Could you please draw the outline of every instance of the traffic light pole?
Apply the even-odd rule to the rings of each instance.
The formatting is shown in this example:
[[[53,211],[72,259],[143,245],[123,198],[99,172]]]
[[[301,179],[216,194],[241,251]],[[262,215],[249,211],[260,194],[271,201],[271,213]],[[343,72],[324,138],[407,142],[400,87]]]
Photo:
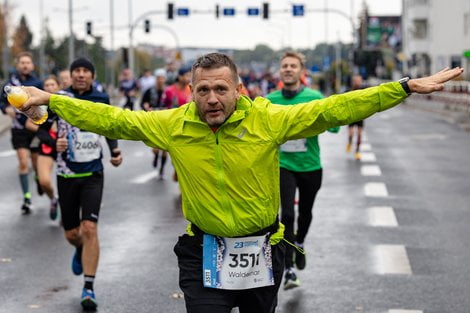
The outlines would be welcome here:
[[[73,30],[73,5],[72,0],[69,0],[69,32],[68,49],[68,53],[69,65],[74,61],[75,55],[74,56],[75,48],[75,40]]]
[[[139,16],[134,22],[129,24],[129,47],[128,51],[129,55],[129,68],[134,75],[134,62],[135,62],[133,42],[133,33],[135,28],[139,22],[143,20],[147,17],[151,15],[158,14],[163,14],[164,12],[165,11],[158,10],[154,10],[145,13]]]

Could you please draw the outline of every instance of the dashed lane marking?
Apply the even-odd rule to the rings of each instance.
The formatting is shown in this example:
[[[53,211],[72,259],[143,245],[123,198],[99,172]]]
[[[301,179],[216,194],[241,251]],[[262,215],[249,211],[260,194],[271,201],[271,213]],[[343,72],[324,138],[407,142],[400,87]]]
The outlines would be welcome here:
[[[0,157],[9,157],[15,155],[16,155],[16,151],[14,150],[6,150],[8,151],[4,151],[0,152]]]
[[[391,309],[393,310],[389,310],[388,313],[423,313],[423,311],[419,310],[411,310],[395,309]]]
[[[366,196],[371,197],[386,197],[388,196],[388,192],[385,184],[380,182],[369,182],[371,183],[366,183],[364,187],[364,192]]]
[[[365,152],[361,153],[361,162],[374,162],[376,161],[376,157],[374,153],[370,152]]]
[[[409,138],[411,138],[413,140],[423,141],[432,140],[430,141],[437,140],[443,140],[447,139],[447,136],[443,134],[435,133],[430,133],[428,134],[420,134],[410,135]]]
[[[406,250],[405,246],[401,245],[378,245],[374,247],[374,256],[376,268],[377,273],[382,274],[400,274],[411,275],[412,272],[408,256]]]
[[[154,171],[138,176],[130,181],[132,182],[130,183],[138,184],[142,184],[146,183],[152,179],[156,178],[158,175],[157,171]]]
[[[364,152],[367,151],[371,151],[372,149],[372,147],[370,143],[362,143],[360,146],[360,151]]]
[[[383,206],[381,207],[372,207],[368,208],[369,222],[370,225],[376,227],[397,227],[398,225],[397,219],[393,207]]]
[[[361,167],[361,174],[364,176],[381,176],[382,174],[380,167],[377,165],[365,165]]]

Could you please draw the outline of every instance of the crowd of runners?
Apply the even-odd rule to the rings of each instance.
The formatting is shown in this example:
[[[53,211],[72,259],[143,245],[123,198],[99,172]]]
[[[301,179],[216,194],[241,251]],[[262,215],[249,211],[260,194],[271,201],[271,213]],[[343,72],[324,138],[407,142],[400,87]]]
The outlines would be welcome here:
[[[402,80],[364,89],[360,77],[353,77],[352,92],[324,98],[321,92],[312,88],[305,78],[306,69],[305,56],[290,50],[280,60],[278,81],[263,75],[260,94],[249,92],[243,76],[229,57],[219,53],[204,54],[190,67],[183,67],[171,72],[163,68],[147,70],[137,80],[129,69],[123,69],[119,84],[121,105],[110,105],[110,98],[95,79],[95,65],[87,58],[78,58],[56,76],[50,76],[41,81],[34,74],[33,56],[26,51],[16,56],[16,70],[4,85],[24,86],[30,97],[25,106],[48,105],[49,117],[45,123],[37,126],[9,104],[5,94],[1,98],[1,110],[12,118],[11,141],[18,158],[18,172],[23,202],[17,205],[23,215],[31,214],[32,206],[29,173],[33,172],[38,194],[50,198],[50,219],[59,221],[64,230],[66,239],[74,248],[71,264],[72,274],[83,275],[84,281],[80,301],[84,309],[93,310],[98,306],[94,289],[94,284],[99,258],[98,223],[103,191],[103,148],[100,137],[105,135],[113,166],[118,166],[124,161],[116,138],[143,141],[155,152],[151,164],[163,180],[165,164],[170,156],[174,167],[173,179],[179,183],[183,200],[182,210],[190,225],[175,247],[180,273],[180,286],[184,294],[188,312],[229,312],[235,306],[242,312],[274,312],[277,304],[277,294],[281,283],[286,290],[300,286],[299,272],[307,266],[308,251],[303,249],[313,217],[313,205],[324,175],[321,163],[318,135],[325,131],[337,133],[340,125],[350,125],[346,151],[352,150],[354,126],[359,129],[354,156],[360,160],[360,145],[363,119],[399,104],[412,92],[429,93],[442,88],[442,83],[461,74],[461,68],[446,70],[425,78]],[[227,275],[225,271],[243,271],[247,266],[252,270],[242,275]]]

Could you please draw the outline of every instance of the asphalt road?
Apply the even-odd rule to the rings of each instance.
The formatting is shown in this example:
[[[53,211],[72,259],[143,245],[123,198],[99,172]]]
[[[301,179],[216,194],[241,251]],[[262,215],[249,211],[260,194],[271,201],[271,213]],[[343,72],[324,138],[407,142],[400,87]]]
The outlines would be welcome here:
[[[315,204],[315,218],[306,242],[307,268],[298,273],[302,283],[301,288],[280,292],[277,312],[292,313],[330,312],[419,313],[469,313],[470,302],[470,134],[432,115],[403,106],[374,116],[366,121],[366,135],[362,161],[356,161],[351,154],[345,154],[346,127],[338,134],[324,134],[320,136],[324,169],[323,185]],[[104,199],[100,223],[101,259],[95,287],[101,313],[140,312],[185,312],[184,303],[177,283],[178,271],[172,249],[179,235],[183,234],[186,223],[180,212],[177,185],[171,181],[172,167],[167,165],[165,181],[158,181],[151,166],[152,154],[142,143],[121,141],[125,161],[120,168],[106,167]],[[20,216],[21,194],[16,170],[17,162],[6,131],[0,138],[0,287],[0,313],[18,313],[33,312],[44,313],[81,312],[79,298],[83,282],[69,271],[73,248],[67,244],[58,223],[48,220],[48,200],[33,193],[34,212],[29,216]]]

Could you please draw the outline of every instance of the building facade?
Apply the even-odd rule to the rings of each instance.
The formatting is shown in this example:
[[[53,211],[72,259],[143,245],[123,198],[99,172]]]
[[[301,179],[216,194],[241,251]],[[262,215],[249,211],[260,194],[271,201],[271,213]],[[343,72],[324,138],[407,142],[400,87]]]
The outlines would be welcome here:
[[[404,65],[403,72],[414,77],[425,76],[436,72],[446,67],[450,67],[461,66],[465,68],[465,77],[470,79],[470,59],[465,56],[466,50],[470,55],[470,1],[466,0],[403,0],[402,26],[403,28],[403,53],[402,58],[407,61]]]

